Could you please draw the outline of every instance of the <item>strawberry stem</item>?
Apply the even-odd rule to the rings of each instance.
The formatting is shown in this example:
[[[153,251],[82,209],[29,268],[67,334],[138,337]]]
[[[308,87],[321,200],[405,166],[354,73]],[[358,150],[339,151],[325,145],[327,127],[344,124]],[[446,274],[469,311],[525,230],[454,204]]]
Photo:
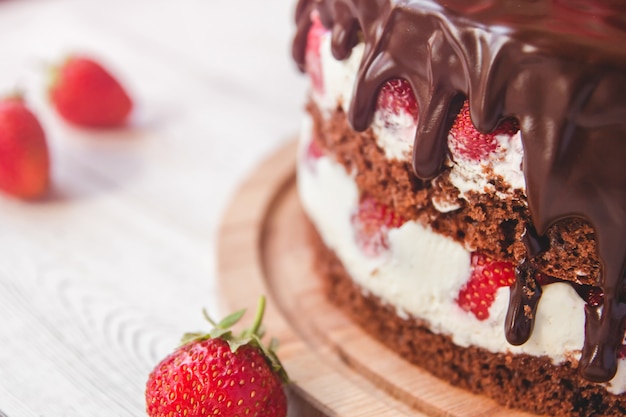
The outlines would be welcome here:
[[[254,335],[258,333],[260,327],[263,319],[266,301],[264,296],[262,295],[259,300],[255,317],[253,324],[249,331],[249,335]]]
[[[217,327],[217,323],[210,317],[206,308],[203,308],[202,311],[204,317],[209,323],[215,327]]]

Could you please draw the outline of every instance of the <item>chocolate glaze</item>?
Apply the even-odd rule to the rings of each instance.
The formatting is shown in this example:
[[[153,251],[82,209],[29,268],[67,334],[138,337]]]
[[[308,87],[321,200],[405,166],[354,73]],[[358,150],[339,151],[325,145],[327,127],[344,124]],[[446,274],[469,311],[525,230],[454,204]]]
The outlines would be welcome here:
[[[534,324],[534,319],[536,311],[541,295],[542,291],[535,279],[537,272],[528,259],[527,259],[516,268],[516,280],[511,287],[509,307],[507,313],[505,321],[506,335],[508,342],[514,345],[520,345],[526,342],[530,337]]]
[[[464,99],[469,99],[472,120],[479,131],[490,132],[505,118],[514,116],[519,122],[524,150],[524,168],[527,198],[536,236],[540,237],[555,223],[572,216],[586,219],[594,228],[602,273],[597,283],[604,292],[604,305],[586,308],[585,339],[579,369],[585,378],[598,382],[609,381],[616,373],[618,349],[622,341],[626,312],[623,291],[626,255],[626,7],[609,0],[537,0],[531,1],[497,0],[300,0],[296,12],[297,30],[292,54],[302,71],[311,11],[317,10],[324,25],[332,31],[332,52],[337,59],[345,59],[359,39],[364,42],[365,48],[349,110],[349,119],[354,129],[364,131],[372,120],[377,94],[384,83],[393,78],[405,78],[413,88],[420,111],[413,153],[413,166],[416,175],[425,181],[441,173],[447,150],[447,133]],[[531,278],[532,260],[539,250],[529,250],[528,257],[518,269],[517,282],[512,289],[506,331],[510,343],[522,343],[530,337],[540,291],[528,297],[528,287],[538,287]]]

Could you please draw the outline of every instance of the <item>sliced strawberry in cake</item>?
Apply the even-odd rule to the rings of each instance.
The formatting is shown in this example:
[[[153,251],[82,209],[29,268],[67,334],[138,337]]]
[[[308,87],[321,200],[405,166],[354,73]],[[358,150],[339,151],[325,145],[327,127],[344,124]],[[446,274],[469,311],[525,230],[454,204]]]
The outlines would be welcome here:
[[[457,298],[457,302],[462,309],[472,313],[480,320],[484,320],[489,317],[489,309],[493,303],[497,290],[502,287],[509,287],[515,282],[515,273],[514,266],[508,262],[495,260],[488,256],[474,251],[471,256],[471,274],[469,280],[460,291]]]
[[[502,142],[516,134],[519,130],[517,123],[513,120],[505,120],[492,133],[482,133],[478,131],[471,120],[470,113],[469,102],[466,100],[452,126],[448,140],[448,144],[451,155],[455,159],[461,159],[475,163],[481,162],[485,162],[494,157],[497,152],[505,146]],[[499,138],[499,136],[504,136],[504,138]]]
[[[411,85],[405,79],[392,79],[383,85],[378,95],[372,128],[376,135],[378,144],[384,151],[387,157],[391,159],[407,159],[412,151],[418,118],[418,105]]]
[[[374,198],[367,196],[361,199],[357,212],[352,217],[352,224],[354,228],[355,237],[357,244],[366,256],[373,257],[379,256],[389,249],[389,239],[388,234],[391,229],[400,227],[405,221],[402,217],[397,214],[393,209],[386,205],[376,201]]]
[[[470,118],[469,102],[466,100],[455,120],[448,136],[448,146],[450,158],[448,163],[451,167],[450,180],[461,192],[461,197],[466,197],[470,192],[483,193],[495,192],[500,198],[507,198],[503,191],[510,192],[516,189],[525,190],[525,180],[522,168],[523,157],[524,153],[519,128],[515,120],[506,119],[491,133],[482,133],[477,130]],[[497,187],[494,185],[497,181],[501,185]]]
[[[379,110],[384,120],[390,124],[394,122],[393,117],[396,116],[406,115],[411,116],[414,122],[417,123],[418,113],[418,108],[415,96],[409,83],[403,79],[392,79],[383,85],[377,99],[377,110]]]
[[[310,78],[314,89],[317,93],[322,94],[324,93],[324,85],[321,54],[320,49],[321,48],[322,38],[328,31],[322,24],[318,16],[314,15],[312,19],[312,24],[307,37],[307,45],[305,53],[305,65],[306,71]]]
[[[303,157],[305,164],[310,171],[315,172],[316,170],[316,163],[321,157],[325,155],[325,152],[317,141],[311,140],[306,147]]]

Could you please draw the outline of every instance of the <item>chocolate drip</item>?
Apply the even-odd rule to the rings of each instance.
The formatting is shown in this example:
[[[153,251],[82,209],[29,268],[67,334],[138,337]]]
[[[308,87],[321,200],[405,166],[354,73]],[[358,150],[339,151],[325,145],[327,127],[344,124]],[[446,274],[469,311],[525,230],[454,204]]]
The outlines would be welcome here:
[[[542,0],[522,3],[514,0],[484,0],[477,2],[459,0],[300,0],[296,13],[298,29],[294,42],[293,55],[300,68],[304,69],[304,56],[310,11],[318,10],[323,24],[332,31],[332,52],[337,59],[345,59],[356,42],[360,30],[365,47],[350,106],[349,119],[355,130],[366,130],[372,119],[378,92],[384,83],[393,78],[405,78],[412,86],[420,111],[413,154],[414,172],[424,180],[440,174],[447,153],[447,133],[463,99],[469,98],[472,121],[479,130],[486,132],[494,129],[503,118],[512,117],[518,119],[524,150],[524,170],[527,198],[538,243],[551,225],[569,217],[580,217],[593,224],[602,273],[597,283],[605,294],[603,307],[587,307],[584,344],[580,366],[582,375],[592,381],[609,381],[616,372],[618,347],[621,343],[626,312],[622,291],[626,264],[626,61],[626,11],[614,2],[585,0],[572,1]],[[506,333],[512,343],[522,343],[529,338],[540,291],[533,278],[532,258],[542,251],[540,246],[528,251],[527,260],[518,267],[518,277],[512,289]]]
[[[507,341],[513,345],[520,345],[528,341],[532,333],[533,328],[536,315],[536,310],[542,294],[541,286],[537,283],[536,278],[538,273],[531,260],[549,249],[549,240],[542,236],[539,236],[532,225],[528,225],[522,237],[522,240],[526,248],[527,258],[517,266],[515,273],[516,280],[510,290],[510,297],[509,306],[505,320],[505,334]]]
[[[541,288],[537,283],[535,279],[536,271],[529,260],[525,260],[516,269],[516,279],[510,291],[510,302],[505,321],[505,332],[507,340],[513,345],[520,345],[526,342],[530,337],[534,324],[536,311],[542,292]]]
[[[522,237],[522,241],[525,246],[527,255],[531,258],[534,258],[547,251],[549,248],[550,243],[548,237],[538,235],[536,231],[532,225],[528,225],[526,228]]]

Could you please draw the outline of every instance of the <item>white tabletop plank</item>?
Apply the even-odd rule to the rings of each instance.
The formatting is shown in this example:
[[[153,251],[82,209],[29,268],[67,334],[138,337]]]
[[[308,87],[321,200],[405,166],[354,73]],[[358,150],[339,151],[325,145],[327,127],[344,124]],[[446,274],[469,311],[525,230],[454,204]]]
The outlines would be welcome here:
[[[289,57],[294,3],[290,0],[240,1],[191,0],[165,1],[133,0],[92,1],[88,0],[0,0],[0,94],[19,85],[47,132],[53,163],[53,193],[45,202],[27,203],[0,196],[0,416],[144,416],[144,382],[155,363],[175,346],[182,332],[205,326],[199,313],[203,307],[219,315],[215,273],[216,232],[223,212],[237,186],[256,164],[297,133],[306,86]],[[91,131],[67,126],[51,109],[45,96],[46,80],[45,66],[76,50],[99,57],[128,86],[137,104],[130,127],[115,131]]]

